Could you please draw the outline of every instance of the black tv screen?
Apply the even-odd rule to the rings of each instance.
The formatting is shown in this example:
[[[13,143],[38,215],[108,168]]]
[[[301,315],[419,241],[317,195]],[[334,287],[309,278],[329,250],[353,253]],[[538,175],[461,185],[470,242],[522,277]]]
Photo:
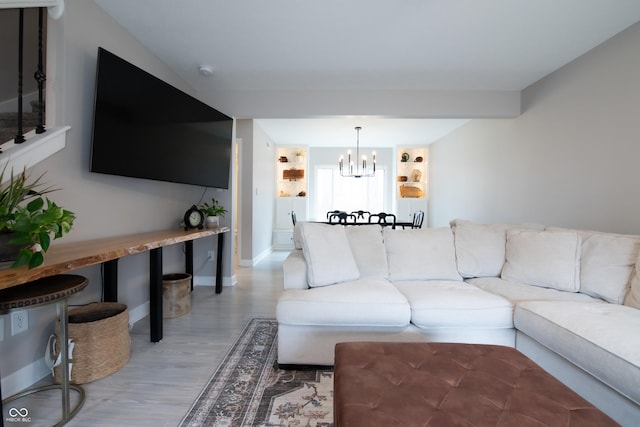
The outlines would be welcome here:
[[[229,185],[232,143],[233,119],[100,47],[98,53],[91,155],[91,171],[93,172],[227,189]]]

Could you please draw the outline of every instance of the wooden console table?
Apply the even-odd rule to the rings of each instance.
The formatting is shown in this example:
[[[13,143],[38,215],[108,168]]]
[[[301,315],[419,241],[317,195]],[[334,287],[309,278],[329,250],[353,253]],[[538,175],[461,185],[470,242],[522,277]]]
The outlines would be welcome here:
[[[163,338],[162,321],[162,247],[184,242],[186,247],[185,262],[185,271],[193,276],[193,241],[207,236],[217,236],[217,252],[215,293],[222,293],[222,275],[223,234],[231,230],[227,227],[185,231],[181,229],[165,230],[61,244],[53,244],[45,256],[44,264],[34,269],[21,268],[0,270],[0,289],[16,286],[42,278],[102,263],[104,267],[102,286],[104,301],[116,302],[118,289],[117,278],[117,262],[119,258],[148,251],[150,255],[150,340],[157,343]]]

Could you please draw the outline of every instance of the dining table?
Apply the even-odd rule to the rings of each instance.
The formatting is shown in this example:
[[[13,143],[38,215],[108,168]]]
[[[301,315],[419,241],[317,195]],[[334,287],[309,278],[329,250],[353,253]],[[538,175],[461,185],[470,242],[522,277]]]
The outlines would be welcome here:
[[[380,213],[372,214],[367,211],[356,211],[349,213],[345,211],[336,210],[327,212],[327,221],[313,221],[333,225],[365,225],[378,224],[384,227],[390,226],[394,229],[401,227],[403,229],[413,227],[413,221],[395,221],[396,216],[393,214]],[[394,219],[394,221],[387,222],[384,218]],[[369,216],[365,219],[365,213]],[[375,219],[371,220],[373,216]]]
[[[383,223],[363,221],[348,222],[344,222],[328,221],[306,221],[311,222],[327,224],[332,225],[347,225],[351,226],[370,225],[379,225],[383,227],[391,226],[394,229],[400,228],[404,229],[408,228],[412,228],[413,223],[410,221],[397,221],[394,223]]]

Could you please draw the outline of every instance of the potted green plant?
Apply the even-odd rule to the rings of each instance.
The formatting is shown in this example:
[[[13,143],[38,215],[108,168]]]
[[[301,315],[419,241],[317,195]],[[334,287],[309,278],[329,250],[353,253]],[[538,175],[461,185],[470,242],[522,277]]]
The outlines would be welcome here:
[[[211,202],[206,202],[197,206],[203,213],[206,217],[205,223],[207,228],[213,228],[219,226],[219,218],[224,216],[228,211],[222,206],[219,203],[215,198],[211,198]]]
[[[4,266],[18,267],[26,265],[31,269],[40,265],[44,262],[44,254],[49,248],[53,235],[54,240],[63,236],[71,230],[75,218],[75,214],[55,204],[44,195],[58,190],[48,186],[42,181],[44,174],[32,180],[25,170],[14,176],[13,171],[10,178],[4,183],[6,166],[0,174],[0,263]]]

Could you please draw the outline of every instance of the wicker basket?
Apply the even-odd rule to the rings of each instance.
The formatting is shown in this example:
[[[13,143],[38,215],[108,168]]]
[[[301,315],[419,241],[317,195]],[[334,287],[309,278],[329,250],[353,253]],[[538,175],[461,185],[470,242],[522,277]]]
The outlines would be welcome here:
[[[191,275],[186,273],[163,274],[163,318],[172,318],[179,317],[189,312],[191,308]]]
[[[103,378],[117,371],[126,365],[130,356],[129,314],[125,304],[111,302],[95,303],[69,310],[68,338],[73,340],[74,348],[70,360],[71,384],[83,384]],[[56,344],[55,348],[56,356],[60,353],[59,344],[59,321],[56,321]],[[55,367],[54,372],[54,381],[60,384],[60,367]]]
[[[420,188],[412,186],[407,185],[404,185],[400,186],[400,194],[402,198],[419,198],[423,197],[423,192]]]

